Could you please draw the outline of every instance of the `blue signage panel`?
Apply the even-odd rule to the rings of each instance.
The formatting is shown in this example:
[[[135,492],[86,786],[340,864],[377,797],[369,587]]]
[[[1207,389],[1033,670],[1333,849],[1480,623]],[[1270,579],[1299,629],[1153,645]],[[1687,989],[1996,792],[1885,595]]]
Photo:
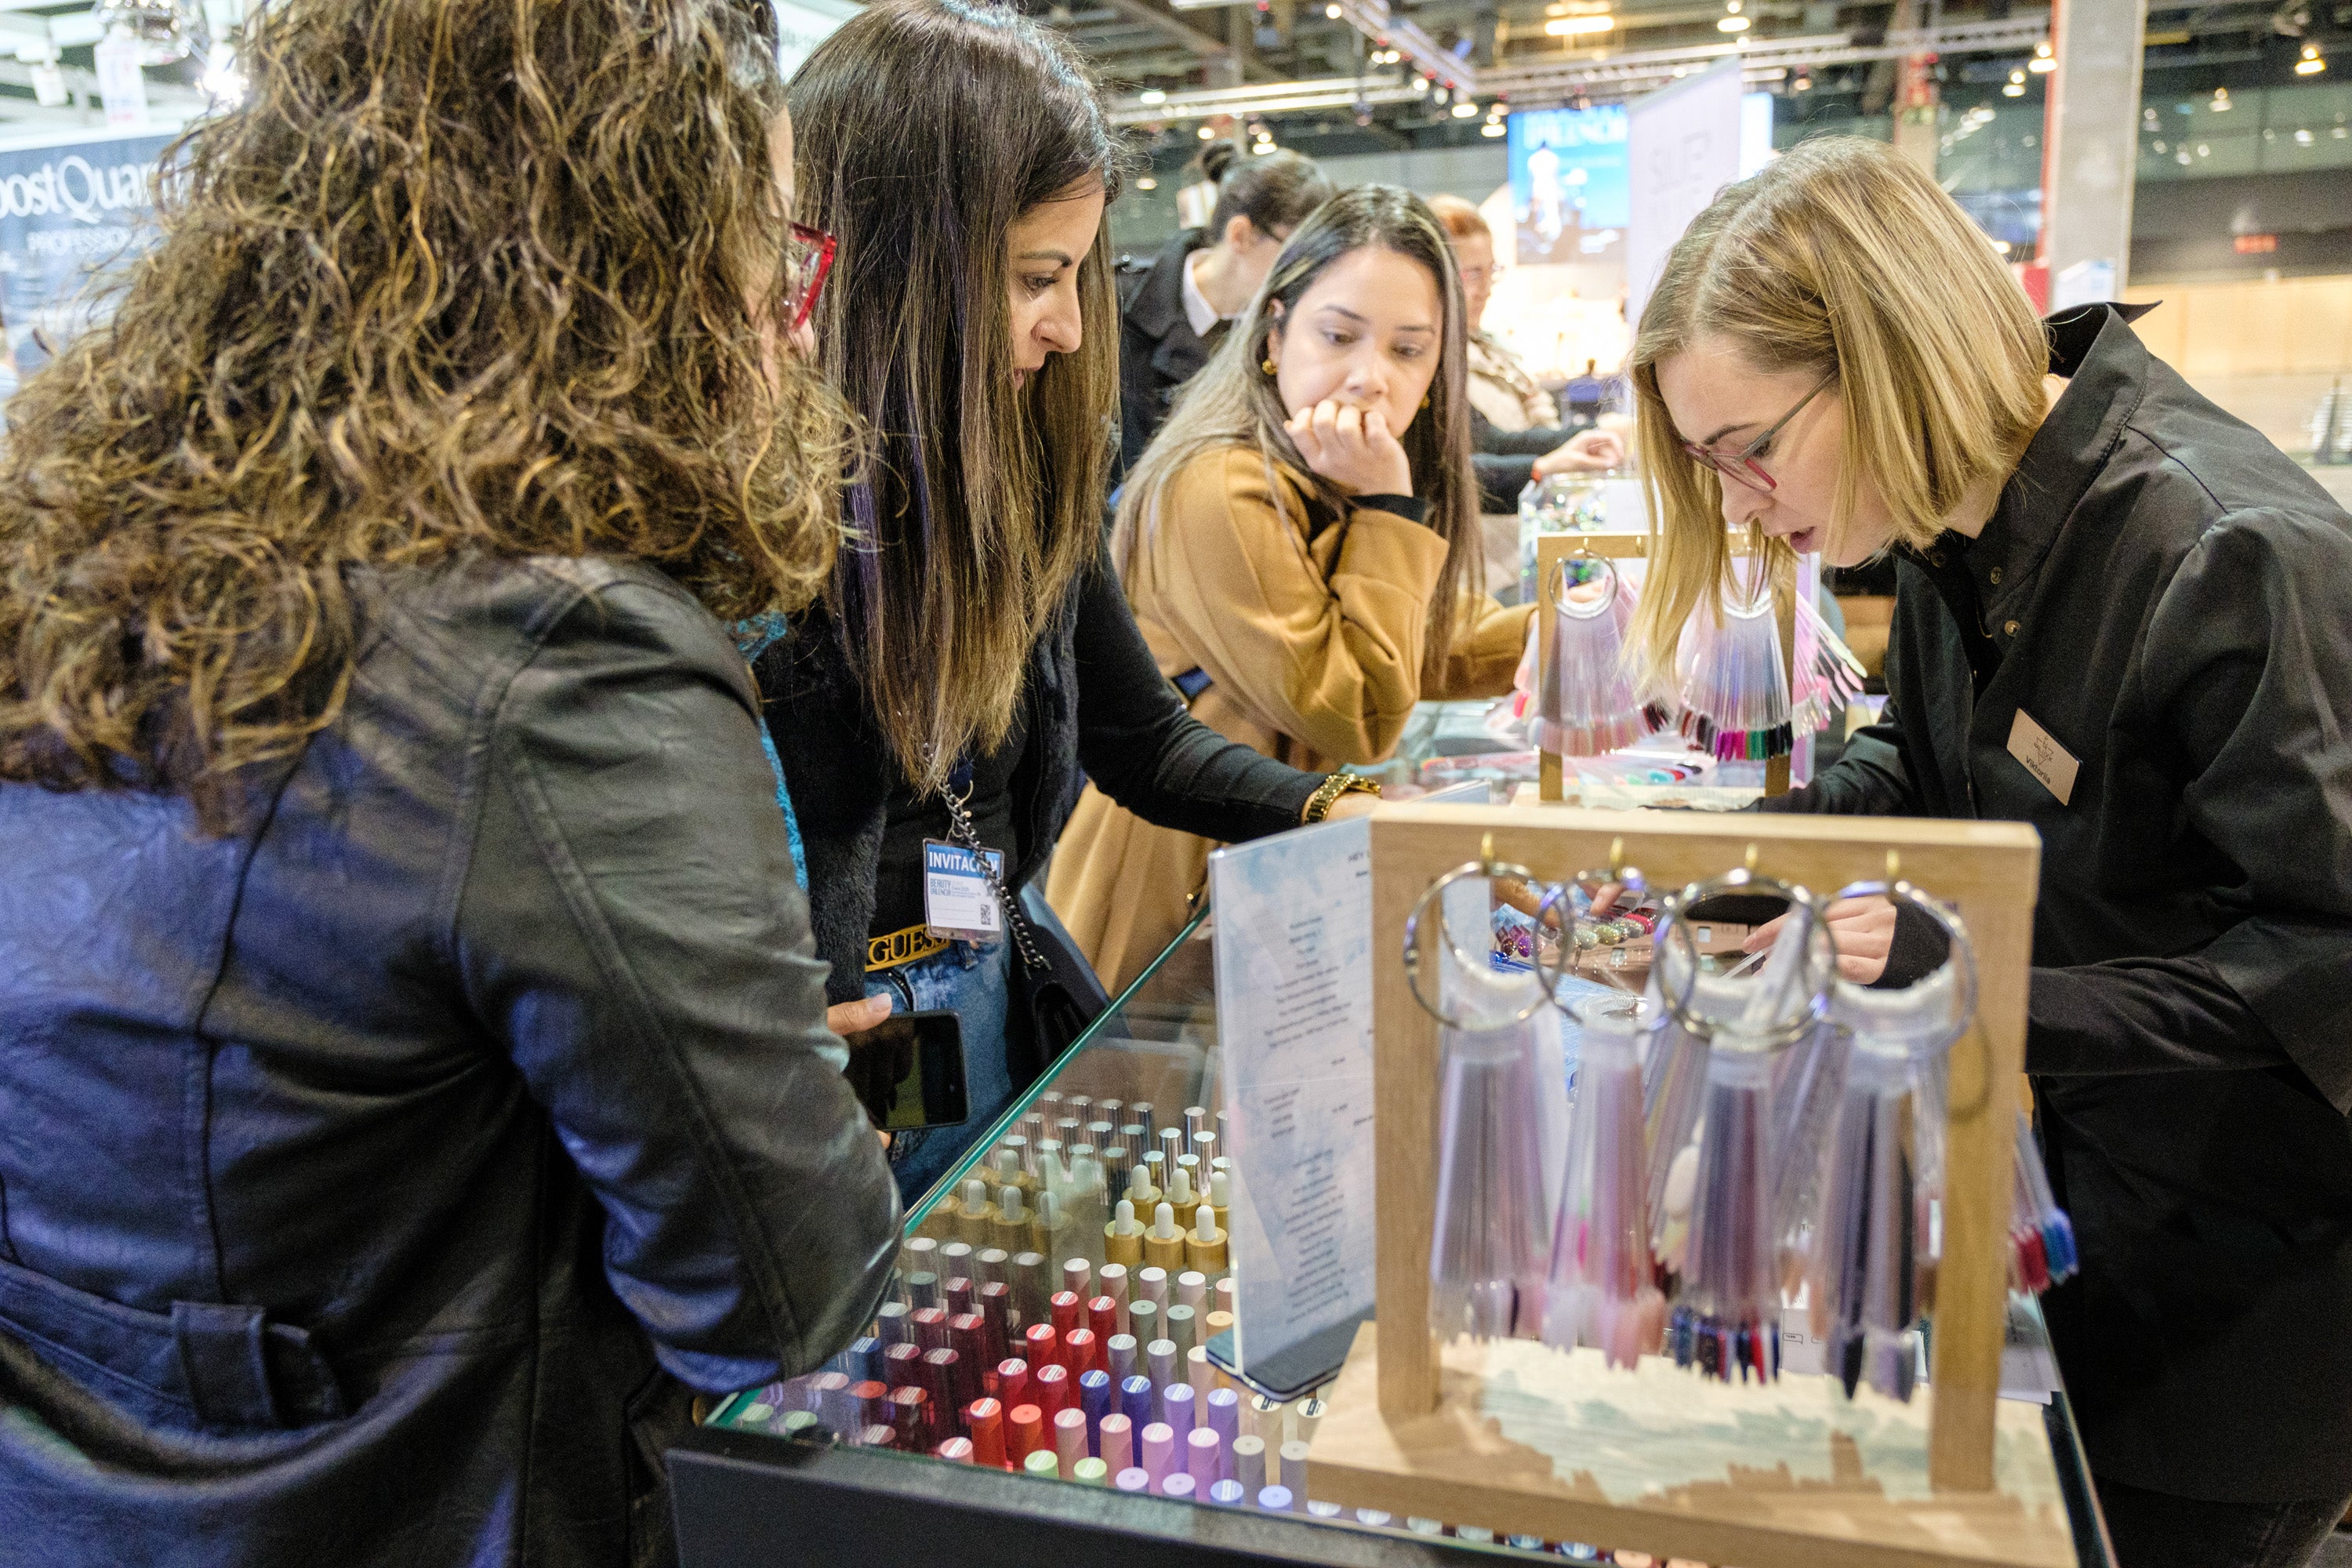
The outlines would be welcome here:
[[[1519,264],[1589,261],[1612,254],[1631,216],[1626,118],[1624,106],[1612,104],[1582,109],[1560,109],[1516,112],[1508,120],[1508,171],[1517,235],[1517,258]]]
[[[98,136],[52,145],[0,151],[0,316],[18,371],[27,373],[88,321],[93,288],[100,277],[155,240],[154,189],[159,157],[174,133]]]

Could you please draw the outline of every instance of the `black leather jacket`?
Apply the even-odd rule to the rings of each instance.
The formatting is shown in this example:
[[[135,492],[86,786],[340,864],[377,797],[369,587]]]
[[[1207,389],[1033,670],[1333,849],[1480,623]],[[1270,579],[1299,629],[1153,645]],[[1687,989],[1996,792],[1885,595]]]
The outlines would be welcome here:
[[[689,1386],[722,1391],[809,1369],[846,1343],[879,1300],[898,1233],[896,1189],[822,1023],[824,965],[814,960],[744,664],[719,626],[673,583],[634,563],[476,563],[359,579],[368,627],[344,713],[265,790],[247,830],[205,839],[178,798],[0,787],[0,1564],[614,1564],[667,1553],[660,1446],[685,1420]]]

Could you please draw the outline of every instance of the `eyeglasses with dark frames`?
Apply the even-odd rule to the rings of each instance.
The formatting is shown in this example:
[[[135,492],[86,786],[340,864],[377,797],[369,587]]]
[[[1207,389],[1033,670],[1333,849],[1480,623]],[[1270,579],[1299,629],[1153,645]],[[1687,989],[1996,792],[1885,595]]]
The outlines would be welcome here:
[[[787,296],[790,326],[796,331],[808,323],[834,260],[838,241],[829,233],[793,221],[786,248],[786,261],[791,279]]]
[[[1736,453],[1721,453],[1685,439],[1677,443],[1689,458],[1724,476],[1767,494],[1777,489],[1777,481],[1761,467],[1761,460],[1780,431],[1837,378],[1833,374],[1821,381],[1781,417]]]

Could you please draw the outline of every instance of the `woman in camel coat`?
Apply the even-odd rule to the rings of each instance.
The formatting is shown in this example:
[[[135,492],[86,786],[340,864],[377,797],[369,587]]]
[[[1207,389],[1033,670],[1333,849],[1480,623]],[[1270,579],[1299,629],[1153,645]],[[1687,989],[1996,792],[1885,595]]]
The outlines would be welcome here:
[[[1475,491],[1469,476],[1462,299],[1443,232],[1420,199],[1392,187],[1366,186],[1328,203],[1289,239],[1256,304],[1186,394],[1126,485],[1112,548],[1139,624],[1158,662],[1206,724],[1291,765],[1312,770],[1380,761],[1393,748],[1415,703],[1425,697],[1494,695],[1508,689],[1525,642],[1529,611],[1501,606],[1469,587],[1477,556]],[[1115,992],[1180,931],[1203,878],[1212,841],[1144,824],[1089,786],[1057,848],[1047,891],[1055,910]]]

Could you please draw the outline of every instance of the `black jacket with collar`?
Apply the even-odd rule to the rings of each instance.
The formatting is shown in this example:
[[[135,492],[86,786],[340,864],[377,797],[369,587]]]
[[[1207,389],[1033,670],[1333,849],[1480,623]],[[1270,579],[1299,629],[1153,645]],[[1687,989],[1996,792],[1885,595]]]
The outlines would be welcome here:
[[[261,790],[243,831],[205,838],[179,797],[0,787],[0,1378],[14,1414],[0,1430],[0,1564],[268,1568],[623,1565],[670,1557],[659,1455],[689,1421],[688,1389],[730,1390],[810,1370],[851,1340],[879,1300],[899,1239],[896,1184],[842,1072],[742,659],[718,624],[679,587],[642,563],[544,559],[352,574],[366,633],[341,714]]]
[[[2047,1313],[2094,1469],[2104,1478],[2177,1495],[2252,1503],[2335,1498],[2352,1490],[2352,518],[2261,435],[2212,405],[2145,350],[2120,311],[2102,304],[2052,320],[2053,371],[2071,378],[1976,541],[1951,534],[1899,562],[1886,721],[1857,733],[1842,758],[1788,809],[2024,820],[2043,840],[2026,1061],[2052,1173],[2081,1241],[2081,1276],[2048,1296]],[[2080,764],[2063,802],[2011,751],[2023,712]]]
[[[1025,746],[1011,781],[1017,843],[1006,883],[1017,889],[1041,871],[1088,777],[1112,800],[1156,825],[1226,842],[1244,841],[1293,827],[1324,776],[1295,770],[1221,735],[1192,717],[1173,686],[1160,675],[1107,558],[1074,583],[1062,611],[1032,649],[1022,700],[1026,704]],[[836,1003],[862,997],[866,950],[877,899],[877,877],[889,803],[912,792],[878,731],[833,621],[818,608],[797,618],[791,632],[754,660],[769,726],[798,818],[806,858],[817,952],[833,963],[828,993]]]
[[[1160,251],[1149,270],[1134,280],[1122,300],[1120,357],[1121,404],[1120,447],[1114,483],[1132,468],[1167,417],[1174,393],[1206,364],[1212,351],[1192,326],[1181,297],[1184,269],[1191,254],[1210,243],[1204,229],[1183,229]]]

